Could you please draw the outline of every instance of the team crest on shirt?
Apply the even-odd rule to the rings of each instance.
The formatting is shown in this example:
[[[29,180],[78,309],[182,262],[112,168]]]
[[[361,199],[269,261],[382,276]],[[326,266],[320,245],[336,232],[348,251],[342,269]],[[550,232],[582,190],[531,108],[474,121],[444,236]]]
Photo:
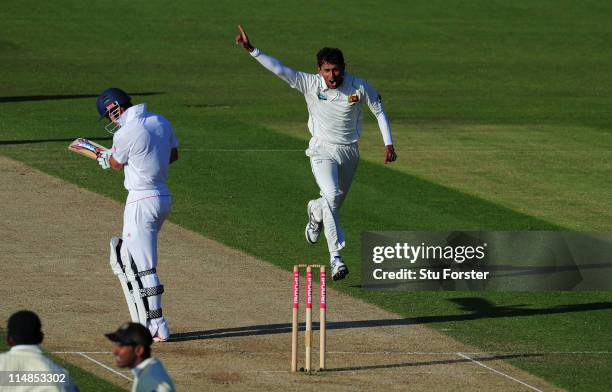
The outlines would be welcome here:
[[[327,100],[327,96],[321,92],[318,92],[318,99],[321,100]]]
[[[359,101],[359,97],[358,94],[355,94],[348,96],[348,102],[350,103],[354,103]]]

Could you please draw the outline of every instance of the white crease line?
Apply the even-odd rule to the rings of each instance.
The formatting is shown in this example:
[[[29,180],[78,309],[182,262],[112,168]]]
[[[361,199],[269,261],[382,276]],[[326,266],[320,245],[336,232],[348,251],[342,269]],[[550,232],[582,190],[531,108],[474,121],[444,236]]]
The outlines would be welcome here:
[[[208,152],[304,152],[306,148],[300,149],[211,149],[189,148],[182,148],[181,151],[185,151]]]
[[[130,381],[134,381],[132,379],[102,363],[90,357],[84,353],[80,352],[82,353],[78,353],[78,354],[87,359],[104,368],[110,371],[115,374],[120,376]]]
[[[326,351],[327,354],[350,355],[456,355],[456,352],[397,352],[391,351],[369,352],[364,352],[342,351]]]
[[[502,372],[492,368],[460,352],[455,353],[461,357],[467,359],[476,364],[489,370],[501,375],[505,377],[521,384],[535,391],[539,392],[543,392],[543,391],[522,381]]]
[[[550,352],[538,351],[530,352],[524,351],[520,352],[504,351],[500,351],[498,352],[462,352],[467,355],[476,355],[480,356],[489,355],[612,355],[612,351],[556,351]],[[346,355],[456,355],[458,352],[403,352],[389,351],[369,352],[347,351],[326,351],[327,354]],[[111,355],[113,352],[97,351],[80,352],[78,351],[55,351],[50,354],[74,354],[78,355],[85,354],[102,354]],[[264,352],[242,352],[242,354],[258,354],[265,355],[273,353],[280,353],[278,351]],[[220,353],[224,353],[224,351],[220,351]]]
[[[94,351],[79,352],[77,351],[54,351],[56,352],[51,352],[51,354],[80,354],[78,355],[85,354],[112,354],[112,352]]]
[[[241,372],[243,373],[289,373],[289,371],[279,370],[248,370],[246,371]]]
[[[612,355],[612,351],[572,351],[564,352],[560,351],[550,352],[537,351],[531,352],[522,351],[522,352],[501,351],[499,352],[463,352],[464,354],[471,355],[477,355],[481,356],[486,355],[581,355]],[[402,352],[390,351],[368,352],[346,351],[327,351],[328,354],[349,355],[456,355],[458,352]]]
[[[514,149],[510,150],[502,149],[481,149],[457,148],[455,149],[402,149],[402,152],[411,153],[442,153],[465,152],[493,153],[498,154],[536,153],[541,154],[574,153],[587,153],[591,154],[595,153],[610,154],[608,150],[597,151],[589,150],[520,150]],[[304,152],[307,148],[306,147],[299,149],[214,149],[194,148],[184,147],[179,149],[182,151],[207,152]],[[47,147],[39,147],[19,148],[25,151],[47,151],[56,149],[51,146]],[[372,151],[372,149],[361,149],[362,153]],[[20,147],[25,144],[19,144]]]
[[[538,150],[494,150],[472,149],[465,148],[461,149],[429,149],[425,150],[415,149],[402,150],[411,153],[436,153],[455,152],[459,151],[464,152],[497,153],[544,153],[568,153],[573,152],[593,153],[593,150],[548,150],[544,151]],[[302,152],[306,150],[306,148],[296,149],[217,149],[195,148],[183,147],[185,148],[178,148],[182,151],[209,152]],[[600,151],[607,153],[610,151]],[[361,150],[365,152],[370,150]],[[32,148],[34,151],[36,148]]]
[[[268,374],[288,373],[291,371],[287,370],[268,370],[263,369],[259,370],[241,370],[234,373],[248,373],[257,374],[264,373],[262,374],[270,373]],[[196,375],[209,374],[211,371],[188,371],[176,370],[172,368],[167,368],[172,375],[180,374],[181,375]]]

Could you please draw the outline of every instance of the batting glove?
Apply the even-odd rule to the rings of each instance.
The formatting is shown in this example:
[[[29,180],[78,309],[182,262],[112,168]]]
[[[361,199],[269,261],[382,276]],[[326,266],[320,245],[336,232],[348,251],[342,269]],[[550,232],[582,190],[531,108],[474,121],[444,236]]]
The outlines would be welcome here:
[[[111,155],[112,157],[112,153],[110,150],[106,150],[99,153],[97,160],[99,164],[103,170],[106,170],[110,168],[110,162],[109,162]]]

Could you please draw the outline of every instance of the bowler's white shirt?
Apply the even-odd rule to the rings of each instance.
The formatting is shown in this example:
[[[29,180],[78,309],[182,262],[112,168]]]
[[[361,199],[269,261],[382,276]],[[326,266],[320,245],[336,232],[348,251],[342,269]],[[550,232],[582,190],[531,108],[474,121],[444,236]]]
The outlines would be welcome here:
[[[68,371],[45,356],[38,345],[15,345],[7,352],[0,354],[0,371],[6,372],[13,371],[18,372],[32,371],[49,372],[55,374],[62,373],[66,375],[66,383],[55,386],[35,386],[35,385],[15,387],[6,387],[6,391],[28,391],[37,392],[76,391],[76,388],[69,379]],[[0,390],[4,390],[1,386]]]
[[[112,156],[118,163],[123,164],[125,177],[124,186],[129,191],[153,191],[152,194],[163,195],[170,195],[166,184],[167,180],[171,149],[178,147],[178,142],[170,123],[163,116],[147,112],[147,107],[145,103],[129,107],[122,115],[119,120],[121,127],[114,135],[113,139]]]
[[[285,81],[293,88],[304,94],[309,114],[308,127],[312,136],[327,143],[348,145],[357,142],[361,136],[363,120],[362,104],[365,102],[377,119],[385,145],[392,144],[391,130],[382,104],[382,100],[379,93],[364,80],[351,75],[345,71],[343,83],[336,89],[328,88],[323,77],[319,74],[312,74],[296,71],[286,66],[276,59],[255,48],[251,54],[258,62]]]
[[[139,365],[131,370],[135,377],[132,392],[149,392],[153,391],[158,392],[170,392],[175,391],[175,386],[161,363],[158,359],[150,357],[143,361]]]

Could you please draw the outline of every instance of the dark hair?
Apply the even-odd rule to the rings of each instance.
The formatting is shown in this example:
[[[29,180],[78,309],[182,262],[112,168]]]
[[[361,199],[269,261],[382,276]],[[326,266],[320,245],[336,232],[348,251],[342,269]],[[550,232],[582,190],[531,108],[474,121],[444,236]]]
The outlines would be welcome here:
[[[325,47],[320,49],[317,55],[317,63],[320,68],[324,63],[333,64],[338,66],[343,69],[345,68],[345,64],[343,55],[340,49],[334,48]]]
[[[16,345],[25,344],[38,344],[42,343],[43,335],[41,328],[41,322],[38,316],[34,312],[27,310],[23,310],[15,313],[9,317],[7,325],[7,334],[13,341]]]
[[[151,355],[151,347],[149,346],[143,345],[144,350],[143,353],[143,359],[146,359],[150,357]]]

